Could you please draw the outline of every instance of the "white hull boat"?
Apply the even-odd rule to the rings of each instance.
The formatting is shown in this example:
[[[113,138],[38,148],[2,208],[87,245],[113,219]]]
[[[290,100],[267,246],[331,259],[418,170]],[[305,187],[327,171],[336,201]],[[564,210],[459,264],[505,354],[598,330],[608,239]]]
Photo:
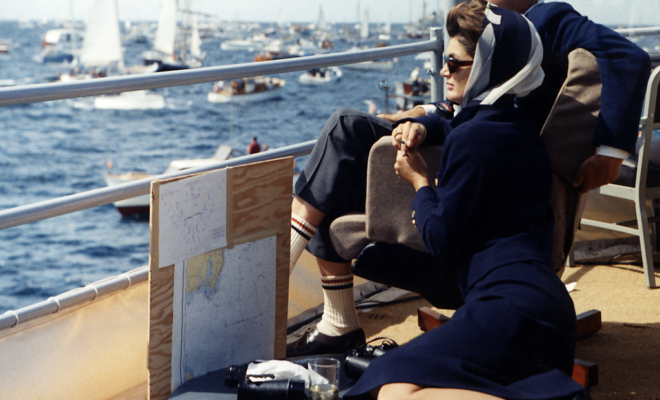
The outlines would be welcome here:
[[[161,95],[146,91],[137,91],[133,92],[126,92],[115,95],[109,95],[96,97],[94,100],[94,107],[97,109],[133,110],[160,109],[165,107],[164,97]]]
[[[339,80],[342,75],[342,71],[337,67],[330,67],[328,68],[322,68],[318,69],[310,70],[303,74],[299,78],[299,83],[307,85],[315,85],[327,83],[332,81]]]
[[[197,159],[175,160],[170,163],[164,173],[168,173],[211,164],[228,159],[233,151],[232,147],[225,145],[220,145],[211,159]],[[137,197],[119,201],[112,203],[123,216],[136,215],[144,215],[149,213],[150,203],[150,195],[144,195]],[[126,172],[128,173],[117,174],[105,173],[104,178],[108,186],[118,185],[137,180],[153,177],[154,175],[147,174],[142,172]]]
[[[234,80],[229,84],[224,81],[219,82],[214,85],[214,90],[207,95],[207,101],[214,103],[246,103],[263,101],[277,98],[281,96],[281,90],[285,84],[285,80],[277,78],[265,77],[258,77],[256,78],[248,78],[241,80]]]
[[[392,70],[394,66],[394,61],[369,61],[352,64],[348,64],[343,67],[353,70],[369,70],[384,71],[388,71]]]

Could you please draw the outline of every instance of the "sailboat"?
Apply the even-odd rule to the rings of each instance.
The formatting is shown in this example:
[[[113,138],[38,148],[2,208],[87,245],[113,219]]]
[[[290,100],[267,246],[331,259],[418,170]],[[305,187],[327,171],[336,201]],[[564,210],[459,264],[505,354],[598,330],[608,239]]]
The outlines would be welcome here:
[[[184,35],[184,42],[179,55],[176,54],[177,18],[178,13],[177,0],[165,0],[162,7],[155,38],[153,49],[142,53],[143,61],[146,66],[155,63],[159,64],[156,72],[177,70],[200,67],[205,54],[201,52],[201,40],[197,23],[196,16],[192,16],[192,25],[190,29],[190,48],[188,49],[187,35]],[[189,15],[194,14],[190,11],[187,11]]]
[[[82,74],[65,74],[60,77],[60,81],[80,79],[88,79],[107,76],[109,74],[120,74],[124,66],[118,15],[117,0],[95,0],[92,6],[87,25],[82,49],[79,58],[79,62],[92,71]],[[136,91],[95,97],[93,101],[94,108],[101,109],[159,109],[164,108],[165,104],[163,96],[149,91]]]
[[[369,15],[368,10],[365,10],[363,16],[362,23],[360,27],[360,37],[361,39],[365,39],[369,38],[370,34],[369,19]]]
[[[116,0],[95,0],[91,9],[85,33],[82,50],[79,57],[79,62],[86,67],[90,67],[123,68],[123,49],[121,43],[120,29],[119,24],[117,2]]]

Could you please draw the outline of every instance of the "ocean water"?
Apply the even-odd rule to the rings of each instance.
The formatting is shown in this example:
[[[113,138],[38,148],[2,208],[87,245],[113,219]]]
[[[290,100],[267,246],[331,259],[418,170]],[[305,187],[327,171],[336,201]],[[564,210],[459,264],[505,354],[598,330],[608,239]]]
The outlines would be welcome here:
[[[281,99],[241,106],[209,103],[205,98],[213,83],[158,89],[165,98],[166,108],[161,110],[133,111],[95,110],[89,98],[0,107],[0,206],[2,210],[103,187],[108,161],[114,173],[139,170],[151,173],[162,173],[172,159],[209,158],[220,144],[232,145],[235,156],[243,155],[252,136],[258,136],[259,142],[273,148],[315,139],[329,116],[338,107],[350,107],[368,111],[367,101],[374,101],[380,111],[385,109],[385,93],[378,89],[378,81],[385,76],[394,81],[407,79],[414,67],[422,67],[422,61],[409,56],[399,58],[391,72],[343,70],[343,78],[338,82],[315,87],[300,85],[297,79],[301,72],[276,75],[286,80]],[[0,312],[24,307],[64,292],[147,264],[149,249],[149,224],[147,219],[122,217],[111,204],[0,231]],[[68,71],[68,66],[35,63],[31,58],[40,51],[42,35],[50,26],[21,29],[16,22],[0,21],[0,39],[10,39],[15,43],[10,55],[0,55],[0,79],[14,79],[19,85],[43,82],[60,71]],[[203,66],[214,66],[251,62],[257,53],[220,50],[221,40],[205,40],[201,48],[208,54]],[[126,42],[124,63],[128,66],[140,64],[140,53],[151,45]],[[350,46],[346,41],[335,40],[334,51],[341,51]],[[305,157],[296,160],[298,170],[305,163]]]

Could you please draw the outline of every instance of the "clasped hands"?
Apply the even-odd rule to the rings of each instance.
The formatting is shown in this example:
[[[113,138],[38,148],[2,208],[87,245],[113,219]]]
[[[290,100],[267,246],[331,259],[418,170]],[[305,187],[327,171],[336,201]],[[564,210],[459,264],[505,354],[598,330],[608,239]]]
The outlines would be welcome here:
[[[397,174],[401,180],[411,185],[417,190],[421,187],[429,186],[426,163],[415,149],[425,140],[427,133],[425,127],[419,123],[408,121],[397,126],[392,133],[392,144],[398,149],[396,162],[394,166]],[[593,189],[610,183],[617,179],[623,159],[599,155],[594,155],[583,163],[573,183],[574,187],[580,187],[581,193],[586,193]],[[399,118],[403,115],[395,115],[391,119]]]
[[[427,133],[425,127],[421,124],[409,121],[399,124],[392,132],[392,145],[398,149],[397,154],[396,161],[394,165],[395,171],[399,178],[406,183],[414,187],[416,191],[420,188],[425,186],[429,186],[427,175],[427,167],[425,162],[419,153],[416,149],[425,139]]]

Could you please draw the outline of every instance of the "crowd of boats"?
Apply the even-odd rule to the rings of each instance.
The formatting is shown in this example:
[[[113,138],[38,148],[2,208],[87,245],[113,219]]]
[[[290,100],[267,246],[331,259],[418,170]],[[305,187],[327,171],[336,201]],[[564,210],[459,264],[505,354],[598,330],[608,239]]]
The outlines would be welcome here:
[[[316,22],[309,24],[286,24],[282,19],[273,26],[250,23],[225,23],[221,25],[208,14],[180,8],[176,0],[163,0],[157,24],[124,22],[123,30],[119,20],[117,0],[94,0],[84,27],[74,22],[63,23],[60,27],[47,30],[42,36],[40,53],[34,55],[33,60],[38,63],[62,65],[64,71],[58,71],[51,81],[64,82],[140,73],[152,73],[202,67],[207,54],[202,50],[202,40],[221,41],[220,48],[224,51],[246,51],[257,52],[253,61],[265,61],[336,52],[336,41],[342,42],[343,48],[339,50],[359,51],[374,46],[387,46],[393,36],[391,22],[373,29],[374,25],[369,22],[368,9],[362,15],[362,20],[356,25],[334,26],[326,22],[321,8]],[[277,98],[285,83],[284,79],[278,78],[256,77],[224,82],[217,82],[207,96],[209,103],[244,103]],[[94,99],[93,106],[100,109],[159,109],[167,106],[163,95],[150,91],[107,95]],[[312,69],[300,75],[298,81],[305,85],[317,85],[331,82],[342,78],[342,70],[338,67]],[[406,26],[397,33],[398,37],[417,38],[428,36],[428,26],[440,24],[438,15],[434,13]],[[130,66],[124,64],[124,45],[131,43],[152,43],[151,49],[141,52],[141,62]],[[341,66],[348,69],[386,71],[392,70],[396,60],[376,60]],[[0,42],[0,52],[11,50],[11,43]],[[15,86],[14,80],[0,81],[1,86]]]
[[[368,11],[363,12],[361,21],[354,25],[333,25],[326,22],[321,8],[316,22],[309,24],[287,24],[280,20],[277,24],[230,23],[216,24],[207,14],[180,7],[176,0],[163,0],[157,23],[120,23],[117,0],[94,0],[85,25],[69,22],[45,31],[41,38],[41,51],[33,57],[33,62],[58,66],[58,73],[48,80],[56,82],[69,82],[133,74],[146,74],[203,67],[207,52],[202,51],[203,40],[219,45],[222,51],[255,52],[254,62],[286,59],[342,51],[359,51],[371,48],[388,46],[394,37],[400,39],[428,37],[428,26],[440,24],[438,16],[434,13],[393,33],[391,23],[376,27],[368,21]],[[207,95],[208,103],[238,104],[267,101],[281,97],[286,81],[281,77],[258,76],[215,82]],[[161,109],[167,107],[164,95],[152,90],[140,90],[93,97],[91,104],[97,109],[128,110]],[[386,59],[336,66],[314,68],[301,73],[297,80],[300,85],[323,85],[343,79],[343,69],[388,72],[394,68],[397,59]],[[428,79],[422,79],[418,67],[407,82],[395,82],[398,108],[409,108],[430,99]],[[169,168],[185,169],[205,163],[228,159],[231,154],[231,147],[221,146],[211,159],[173,161]],[[148,198],[136,198],[114,204],[123,215],[148,213]],[[141,52],[139,61],[132,65],[125,65],[125,46],[151,43],[150,49]],[[129,172],[121,174],[105,174],[106,184],[113,185],[147,177],[142,173]],[[11,52],[11,42],[0,41],[0,52]],[[0,81],[0,86],[12,86],[17,83],[12,80]],[[424,93],[418,88],[428,88]],[[425,58],[430,60],[430,53]]]

